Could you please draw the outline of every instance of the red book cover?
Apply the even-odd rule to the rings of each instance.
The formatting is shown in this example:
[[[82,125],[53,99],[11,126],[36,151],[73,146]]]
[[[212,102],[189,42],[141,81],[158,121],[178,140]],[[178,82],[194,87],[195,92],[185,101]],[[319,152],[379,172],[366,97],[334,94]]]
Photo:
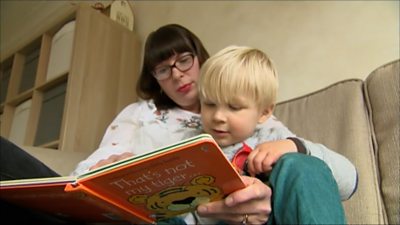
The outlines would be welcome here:
[[[172,217],[195,210],[198,204],[222,199],[227,195],[232,192],[245,187],[239,175],[210,135],[202,134],[165,147],[154,150],[146,154],[135,156],[91,171],[76,178],[68,177],[28,180],[4,181],[0,183],[0,198],[18,204],[66,217],[75,218],[80,221],[95,222],[113,222],[129,221],[133,223],[154,223],[158,220]]]

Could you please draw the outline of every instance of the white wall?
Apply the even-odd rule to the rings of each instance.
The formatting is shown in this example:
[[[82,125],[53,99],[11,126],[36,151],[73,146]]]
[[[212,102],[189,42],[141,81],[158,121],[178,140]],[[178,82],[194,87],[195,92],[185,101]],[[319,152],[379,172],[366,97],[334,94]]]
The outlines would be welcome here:
[[[280,76],[280,85],[279,100],[284,100],[319,89],[337,81],[348,78],[364,78],[375,68],[390,61],[400,58],[399,47],[399,1],[131,1],[135,16],[135,30],[143,41],[151,31],[166,23],[179,23],[187,27],[199,36],[211,54],[230,44],[247,45],[262,49],[276,62]],[[70,6],[70,2],[53,1],[26,3],[29,7],[16,6],[17,2],[1,1],[1,39],[0,52],[7,52],[7,48],[11,48],[11,43],[23,40],[24,36],[18,27],[31,27],[32,32],[45,24],[50,15],[57,15]]]

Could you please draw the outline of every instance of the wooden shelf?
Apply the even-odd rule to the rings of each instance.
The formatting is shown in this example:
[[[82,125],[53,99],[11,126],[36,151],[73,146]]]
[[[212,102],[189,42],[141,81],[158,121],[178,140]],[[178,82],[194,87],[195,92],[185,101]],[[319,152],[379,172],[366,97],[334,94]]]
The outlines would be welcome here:
[[[33,88],[30,89],[25,91],[12,98],[8,101],[7,100],[7,104],[14,106],[16,106],[22,102],[26,101],[27,100],[32,98],[33,92]]]
[[[106,16],[88,6],[79,6],[63,18],[56,19],[50,28],[37,37],[32,37],[30,42],[13,54],[1,61],[1,72],[0,76],[1,86],[4,91],[0,104],[1,122],[1,135],[19,144],[27,146],[39,146],[64,151],[90,152],[96,149],[108,125],[122,108],[136,100],[134,89],[140,67],[140,51],[141,47],[135,33],[116,23]],[[71,57],[63,58],[66,54],[59,54],[61,59],[55,61],[55,46],[60,43],[57,38],[62,37],[64,31],[69,35],[71,45],[60,50],[71,52]],[[68,70],[48,76],[48,71],[51,60],[55,62],[67,62]]]
[[[59,141],[57,140],[55,141],[50,142],[37,146],[40,147],[54,149],[58,149],[59,143]]]
[[[47,90],[51,88],[52,87],[59,85],[59,84],[67,82],[68,77],[68,73],[66,73],[62,75],[49,80],[45,83],[39,85],[35,88],[39,91],[43,91],[42,92]]]

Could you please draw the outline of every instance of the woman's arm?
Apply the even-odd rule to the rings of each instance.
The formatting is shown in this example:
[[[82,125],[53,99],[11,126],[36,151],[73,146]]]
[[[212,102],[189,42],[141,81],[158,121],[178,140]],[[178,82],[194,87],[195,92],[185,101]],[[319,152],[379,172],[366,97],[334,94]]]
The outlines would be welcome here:
[[[117,160],[122,158],[119,156],[127,157],[126,152],[133,153],[132,143],[136,132],[138,128],[137,120],[136,122],[135,117],[139,112],[142,103],[135,103],[130,105],[129,105],[122,110],[108,127],[98,148],[86,159],[80,162],[76,168],[71,174],[71,175],[75,176],[80,175],[94,168],[105,164],[103,163],[110,163]]]

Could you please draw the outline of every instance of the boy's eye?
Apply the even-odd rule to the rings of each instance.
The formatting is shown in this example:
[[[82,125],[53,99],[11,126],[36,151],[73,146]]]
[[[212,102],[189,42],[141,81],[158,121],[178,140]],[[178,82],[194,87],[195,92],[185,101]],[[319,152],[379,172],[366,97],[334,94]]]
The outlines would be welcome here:
[[[243,107],[239,105],[237,105],[229,104],[229,108],[232,110],[237,111],[243,109]]]
[[[210,107],[215,106],[215,103],[206,101],[201,102],[203,103],[203,105]]]

